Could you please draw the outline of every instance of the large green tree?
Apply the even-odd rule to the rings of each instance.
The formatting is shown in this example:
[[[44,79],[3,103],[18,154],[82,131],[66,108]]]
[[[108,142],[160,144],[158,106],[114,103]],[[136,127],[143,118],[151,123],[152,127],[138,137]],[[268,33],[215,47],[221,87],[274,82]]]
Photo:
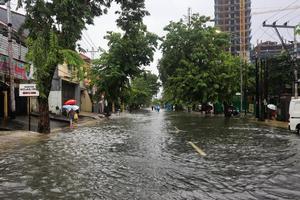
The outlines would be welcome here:
[[[153,96],[157,94],[159,90],[160,84],[158,81],[158,76],[149,72],[144,72],[139,76],[135,78],[132,80],[129,95],[129,99],[128,103],[131,110],[134,109],[138,109],[141,105],[148,106],[149,106],[153,97]]]
[[[38,100],[39,104],[39,111],[40,115],[38,127],[38,132],[45,133],[50,133],[50,127],[48,97],[50,92],[52,79],[58,64],[63,62],[67,58],[71,58],[70,63],[78,67],[80,66],[80,61],[74,52],[68,51],[64,51],[64,49],[75,50],[76,43],[81,37],[81,33],[87,24],[92,24],[94,16],[99,16],[106,12],[106,8],[112,0],[77,1],[71,0],[54,0],[50,1],[42,0],[19,0],[19,6],[25,8],[26,12],[26,16],[25,23],[23,27],[28,33],[28,43],[29,51],[28,60],[33,64],[36,69],[35,76],[40,93]]]
[[[146,27],[143,23],[143,17],[149,14],[145,9],[145,5],[144,0],[136,0],[134,1],[124,1],[121,6],[121,10],[117,12],[120,16],[117,20],[117,25],[121,28],[122,33],[109,32],[105,38],[107,39],[109,48],[108,51],[103,53],[99,59],[95,61],[94,74],[95,76],[94,81],[100,89],[100,92],[105,92],[106,96],[110,101],[115,102],[120,98],[122,102],[126,101],[126,98],[128,98],[129,80],[133,79],[143,71],[143,67],[149,65],[153,59],[154,52],[157,46],[157,40],[158,38],[155,34],[148,32]]]
[[[293,72],[293,68],[289,62],[288,61],[288,55],[284,54],[281,55],[267,60],[268,68],[267,74],[268,79],[269,91],[269,96],[273,97],[274,98],[280,98],[281,94],[286,93],[292,93],[292,81],[294,76]]]
[[[178,22],[172,22],[164,29],[167,33],[163,42],[161,48],[163,54],[158,66],[164,89],[164,99],[172,103],[190,105],[196,102],[213,102],[218,101],[227,103],[239,88],[240,58],[235,58],[225,51],[229,44],[229,38],[227,34],[218,32],[215,28],[206,25],[209,19],[204,16],[194,15],[192,16],[191,24],[185,24],[182,19]]]

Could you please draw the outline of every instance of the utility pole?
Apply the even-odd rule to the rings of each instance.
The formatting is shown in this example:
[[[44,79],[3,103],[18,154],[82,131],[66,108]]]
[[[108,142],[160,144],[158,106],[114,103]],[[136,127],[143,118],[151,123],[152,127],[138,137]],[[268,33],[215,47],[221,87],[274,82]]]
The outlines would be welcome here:
[[[298,70],[297,61],[297,53],[298,55],[297,49],[297,45],[298,47],[297,42],[297,28],[295,25],[294,30],[294,58],[293,56],[294,60],[294,69],[295,85],[295,97],[297,100],[298,96],[298,75],[297,68]]]
[[[14,77],[15,69],[13,63],[13,56],[12,37],[12,31],[11,12],[11,4],[10,0],[8,0],[7,3],[7,20],[8,38],[8,61],[9,73],[10,91],[10,109],[11,113],[10,114],[11,118],[15,118],[16,105],[15,104],[15,98],[14,81]]]
[[[105,52],[105,49],[104,49],[99,46],[97,50],[94,49],[94,47],[92,47],[92,50],[87,50],[89,49],[85,50],[84,50],[79,46],[81,45],[77,45],[80,47],[78,48],[84,51],[82,52],[87,53],[85,52],[91,53],[91,59],[94,60],[95,58],[95,53],[101,52]]]
[[[91,53],[91,58],[93,61],[95,57],[95,53],[99,52],[100,48],[99,48],[96,50],[95,51],[93,46],[92,49],[93,50],[87,50],[85,51]]]
[[[246,61],[246,38],[245,21],[245,0],[240,0],[240,37],[240,55],[242,62],[240,68],[240,94],[241,92],[240,101],[241,105],[240,106],[240,112],[242,112],[243,108],[243,71],[243,66]]]
[[[298,97],[298,74],[297,70],[298,68],[297,59],[297,45],[296,30],[296,26],[291,26],[286,24],[288,23],[284,23],[283,25],[277,25],[275,21],[271,24],[266,24],[266,21],[263,22],[263,27],[270,27],[274,28],[282,44],[283,48],[284,48],[288,55],[288,61],[293,65],[294,77],[294,96],[296,100]],[[288,48],[284,42],[278,30],[278,28],[280,28],[293,29],[294,31],[294,56],[291,56],[291,55]]]
[[[256,90],[255,105],[255,114],[257,119],[258,119],[260,115],[259,110],[260,107],[259,102],[260,104],[259,98],[260,96],[259,83],[260,85],[259,80],[259,61],[261,60],[258,60],[257,52],[256,51],[255,60],[255,72],[256,76],[255,80],[256,84]]]
[[[192,11],[190,7],[188,9],[188,17],[187,15],[188,20],[188,24],[190,27],[191,23],[191,19]]]

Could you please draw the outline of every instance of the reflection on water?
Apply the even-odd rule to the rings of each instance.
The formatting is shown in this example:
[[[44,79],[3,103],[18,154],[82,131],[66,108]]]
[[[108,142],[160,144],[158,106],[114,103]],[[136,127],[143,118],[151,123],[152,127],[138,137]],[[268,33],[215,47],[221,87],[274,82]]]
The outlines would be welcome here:
[[[165,199],[300,199],[299,144],[299,138],[283,130],[260,126],[238,119],[225,119],[221,117],[205,117],[198,115],[183,113],[145,112],[117,117],[100,123],[96,126],[81,128],[69,133],[61,133],[48,140],[22,147],[13,152],[0,154],[0,198],[19,199]],[[204,150],[207,156],[203,157],[197,154],[188,142],[193,142]]]

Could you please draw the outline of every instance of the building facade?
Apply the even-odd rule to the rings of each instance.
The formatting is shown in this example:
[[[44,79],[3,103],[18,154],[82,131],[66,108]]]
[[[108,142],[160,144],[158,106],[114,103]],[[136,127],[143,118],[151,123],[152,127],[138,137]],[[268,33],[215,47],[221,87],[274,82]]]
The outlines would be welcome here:
[[[80,103],[80,81],[77,75],[77,71],[73,67],[68,65],[69,64],[63,63],[65,64],[58,65],[58,66],[52,80],[51,90],[48,98],[49,104],[49,111],[54,114],[60,115],[62,112],[62,107],[66,101],[70,99],[74,99],[77,101],[77,105],[80,106],[79,101]]]
[[[92,94],[91,85],[91,81],[89,77],[90,77],[91,71],[92,60],[88,57],[83,54],[80,54],[81,58],[83,59],[85,63],[84,67],[85,75],[84,73],[84,78],[80,83],[80,107],[81,111],[86,112],[92,112],[93,110]]]
[[[264,41],[266,42],[262,42],[256,45],[251,52],[251,57],[254,62],[255,57],[264,59],[268,59],[273,58],[279,56],[286,51],[282,45],[281,43],[278,43],[274,41]],[[294,56],[295,48],[294,44],[289,43],[285,43],[286,48],[289,50],[289,54],[293,56]],[[297,44],[297,52],[300,52],[300,44]]]
[[[16,115],[23,115],[27,113],[27,99],[24,97],[19,97],[19,91],[18,93],[19,84],[24,83],[28,83],[31,77],[32,73],[25,67],[26,63],[25,58],[28,50],[25,44],[26,33],[23,35],[19,35],[18,31],[21,26],[25,20],[25,16],[16,12],[12,12],[12,30],[13,28],[12,37],[13,53],[14,79],[16,110]],[[9,116],[10,97],[9,82],[8,48],[7,25],[7,9],[0,7],[0,70],[0,118]]]
[[[230,35],[230,40],[231,44],[229,50],[233,55],[239,55],[249,59],[251,46],[250,44],[251,36],[251,0],[215,0],[215,26],[221,30],[221,31],[226,32]]]
[[[91,91],[89,91],[90,82],[89,78],[89,74],[91,65],[91,59],[84,55],[80,54],[81,57],[84,61],[84,66],[82,66],[82,69],[85,73],[82,81],[78,76],[78,71],[74,67],[67,64],[66,63],[59,65],[56,71],[52,80],[52,85],[51,90],[49,96],[49,110],[51,113],[59,115],[62,114],[62,108],[65,102],[70,99],[75,99],[81,111],[86,112],[92,112],[92,108]]]

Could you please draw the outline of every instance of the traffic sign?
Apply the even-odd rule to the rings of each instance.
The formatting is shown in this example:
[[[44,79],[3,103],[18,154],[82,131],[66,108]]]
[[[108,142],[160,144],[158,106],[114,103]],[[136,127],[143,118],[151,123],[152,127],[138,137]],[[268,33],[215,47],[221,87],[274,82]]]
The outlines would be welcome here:
[[[24,97],[28,96],[26,97],[35,96],[39,96],[39,92],[36,87],[36,84],[20,84],[19,87],[19,96],[26,96]]]

